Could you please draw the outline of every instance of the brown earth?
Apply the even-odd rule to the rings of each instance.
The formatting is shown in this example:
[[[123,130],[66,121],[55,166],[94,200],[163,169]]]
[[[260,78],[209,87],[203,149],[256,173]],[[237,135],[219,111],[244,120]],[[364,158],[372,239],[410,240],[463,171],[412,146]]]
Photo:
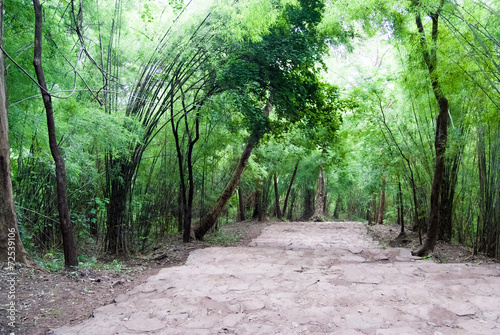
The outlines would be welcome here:
[[[124,263],[123,267],[119,271],[87,269],[64,273],[51,273],[38,269],[18,268],[17,273],[16,301],[18,309],[16,313],[17,320],[15,334],[45,334],[49,328],[54,329],[63,325],[72,326],[79,324],[93,315],[96,317],[86,322],[93,322],[98,319],[94,310],[99,307],[107,305],[104,309],[121,304],[119,299],[124,299],[134,292],[140,292],[137,287],[143,287],[149,285],[149,281],[144,283],[150,276],[161,275],[166,270],[169,278],[172,274],[168,268],[174,266],[182,265],[192,251],[210,246],[205,243],[198,243],[183,244],[178,237],[169,241],[164,248],[156,250],[147,256],[138,257]],[[256,245],[260,248],[258,235],[269,223],[244,222],[235,224],[227,225],[222,228],[227,234],[236,234],[241,236],[239,245],[244,246],[254,239],[254,247],[239,249],[215,248],[208,253],[219,252],[235,256],[240,252],[249,254],[240,259],[240,263],[248,267],[253,265],[247,262],[253,258],[252,253]],[[365,254],[354,247],[340,250],[340,254],[347,253],[339,258],[347,257],[347,263],[342,267],[370,263],[393,263],[401,251],[392,252],[399,249],[381,248],[371,244],[369,249],[363,249]],[[470,267],[472,262],[485,264],[494,262],[486,257],[478,256],[473,258],[467,249],[454,245],[440,244],[432,258],[440,262],[468,262]],[[233,322],[231,318],[249,317],[244,310],[232,311],[226,306],[225,311],[229,327],[225,326],[217,330],[223,333],[251,334],[266,333],[258,329],[243,328],[252,324],[252,320]],[[369,326],[377,326],[367,319],[368,313],[364,315],[357,310],[355,314],[345,314],[343,319],[337,320],[342,324],[362,327],[349,329],[354,331],[346,334],[371,334]],[[393,241],[398,234],[398,227],[377,225],[369,227],[372,236],[380,240],[382,246],[398,245]],[[455,313],[446,305],[437,309],[433,309],[428,322],[436,325],[445,321],[450,322],[464,317]],[[484,319],[484,312],[478,307],[470,303],[463,309],[470,314],[465,322],[477,319],[487,322],[498,321],[498,313],[489,311],[485,312],[489,319]],[[0,300],[2,304],[0,308],[0,333],[6,331],[5,284],[8,277],[6,271],[2,270],[0,274]],[[410,247],[415,246],[418,241],[418,237],[410,233],[409,237],[396,242]],[[190,260],[204,265],[206,259],[214,258],[196,251]],[[56,330],[56,334],[88,334],[92,333],[86,325],[80,332],[72,332],[69,327],[62,330]],[[292,320],[292,328],[283,334],[313,333],[306,330],[297,330],[296,324],[302,325]],[[260,298],[241,303],[241,306],[260,307],[262,303]],[[495,290],[499,292],[498,271],[498,265],[493,264],[494,278]],[[354,237],[365,243],[367,239],[362,227],[356,226],[355,231],[361,230],[361,234]],[[311,266],[301,266],[289,271],[300,273],[310,272]],[[197,305],[215,304],[214,298],[206,295],[204,301],[198,301]],[[290,225],[287,229],[295,230],[299,227],[310,225],[307,223],[293,224],[278,224],[274,226]],[[377,330],[377,334],[401,334],[397,332],[390,332],[392,328],[382,328]],[[333,267],[344,264],[333,258],[323,265]],[[448,327],[444,330],[456,329],[456,332],[442,332],[442,334],[470,334],[459,331],[468,325],[461,328],[452,328]],[[199,333],[192,328],[188,331],[175,330],[174,334],[194,334]],[[316,324],[316,333],[327,333],[334,328],[322,328]],[[369,250],[384,250],[378,257],[375,253],[370,256]],[[313,255],[318,245],[314,243],[308,247]],[[170,334],[168,327],[153,333]],[[353,304],[344,296],[341,304]],[[306,235],[299,238],[306,240],[310,240],[312,236]],[[437,320],[437,315],[441,315],[448,320]],[[209,316],[208,308],[200,311]],[[130,334],[138,332],[118,332],[118,334]],[[288,232],[282,230],[279,234],[285,236]],[[235,332],[238,322],[242,328]],[[280,328],[275,323],[274,328],[277,332]],[[179,271],[185,271],[186,267],[179,267]],[[265,247],[275,253],[275,248]],[[334,283],[339,278],[329,278]],[[213,328],[207,333],[217,333]],[[312,332],[311,326],[303,325],[302,329],[306,326]],[[481,269],[479,277],[492,275],[481,274]],[[410,264],[414,266],[416,261],[412,260]],[[262,307],[264,311],[270,303]],[[269,330],[267,333],[280,333]],[[424,331],[415,334],[428,334]],[[432,263],[428,260],[418,262]],[[265,326],[270,328],[261,322],[261,327]],[[487,330],[481,334],[489,334]],[[311,285],[319,284],[320,280]],[[439,334],[439,332],[429,333],[430,334]],[[304,261],[308,257],[301,257]],[[117,296],[119,303],[115,303]],[[291,301],[291,305],[298,303]],[[409,257],[407,252],[404,257]],[[261,240],[267,237],[261,236]],[[365,257],[371,257],[368,261]],[[380,256],[380,260],[374,260]],[[95,334],[106,334],[100,332]]]

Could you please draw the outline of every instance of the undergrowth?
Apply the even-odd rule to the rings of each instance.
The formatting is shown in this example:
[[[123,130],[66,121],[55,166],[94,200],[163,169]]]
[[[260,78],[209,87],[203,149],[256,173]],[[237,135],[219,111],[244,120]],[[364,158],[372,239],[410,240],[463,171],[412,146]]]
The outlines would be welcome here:
[[[212,233],[205,237],[205,242],[209,243],[210,244],[221,246],[236,246],[239,240],[242,236],[242,234],[240,233],[229,233],[219,230]]]
[[[103,263],[102,261],[98,261],[95,255],[89,258],[85,254],[81,254],[78,258],[79,262],[79,266],[74,268],[73,270],[77,270],[90,269],[110,271],[115,273],[119,273],[123,271],[125,267],[123,262],[115,259],[109,263]],[[57,252],[59,253],[47,253],[42,257],[36,257],[35,260],[41,267],[48,271],[53,272],[62,272],[66,270],[64,264],[64,254]]]

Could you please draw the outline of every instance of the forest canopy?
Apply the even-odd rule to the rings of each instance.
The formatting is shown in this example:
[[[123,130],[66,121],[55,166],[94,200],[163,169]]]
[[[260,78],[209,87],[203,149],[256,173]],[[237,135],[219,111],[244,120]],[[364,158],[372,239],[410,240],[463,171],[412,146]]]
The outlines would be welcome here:
[[[76,266],[83,255],[134,253],[160,245],[166,236],[180,234],[185,242],[202,238],[225,222],[247,220],[358,220],[373,223],[398,223],[422,234],[422,246],[414,252],[422,256],[432,251],[437,240],[455,241],[492,257],[500,258],[500,9],[497,1],[477,0],[346,1],[296,0],[132,1],[128,0],[74,1],[51,0],[43,2],[3,2],[2,48],[5,68],[6,109],[1,113],[8,118],[8,137],[2,137],[2,155],[11,165],[2,166],[2,182],[11,183],[11,190],[2,188],[4,199],[11,198],[13,204],[1,209],[1,228],[16,227],[27,253],[36,260],[49,252],[65,259],[67,266]],[[61,184],[66,186],[66,200],[61,198]],[[65,200],[68,216],[60,214]],[[53,111],[53,130],[50,125],[50,107]],[[5,213],[14,208],[15,219]]]

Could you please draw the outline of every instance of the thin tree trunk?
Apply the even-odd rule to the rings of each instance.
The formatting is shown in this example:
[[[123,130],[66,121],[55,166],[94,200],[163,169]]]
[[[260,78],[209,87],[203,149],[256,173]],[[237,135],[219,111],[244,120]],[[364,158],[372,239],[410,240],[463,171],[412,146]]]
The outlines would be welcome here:
[[[301,161],[297,161],[297,162],[294,169],[290,182],[286,195],[283,208],[282,215],[283,216],[285,216],[288,203],[289,196],[291,191],[294,180],[297,172],[299,163]]]
[[[342,199],[341,195],[338,195],[337,200],[335,204],[334,215],[333,213],[334,219],[339,219],[339,213],[341,210],[342,203]]]
[[[260,221],[264,221],[266,217],[266,213],[269,206],[269,197],[272,181],[272,176],[270,176],[264,180],[262,187],[261,209],[262,210],[261,214],[261,218]]]
[[[279,195],[277,181],[277,176],[275,172],[273,177],[274,183],[275,201],[275,213],[277,218],[281,218],[281,213],[279,199]]]
[[[262,184],[259,180],[259,182],[256,187],[256,189],[254,195],[254,209],[252,217],[253,219],[257,219],[258,221],[262,221]]]
[[[240,221],[244,221],[246,220],[245,215],[244,201],[241,187],[238,187],[238,201],[239,207],[238,205],[239,211],[238,216],[239,216],[238,220]]]
[[[439,221],[440,219],[438,239],[450,242],[452,238],[453,224],[452,220],[453,216],[453,210],[455,191],[458,178],[459,165],[461,154],[460,152],[450,159],[448,159],[448,164],[446,164],[443,179],[443,183],[441,188],[440,203]]]
[[[5,83],[5,72],[3,54],[0,50],[0,198],[3,198],[0,202],[0,261],[12,263],[16,262],[31,265],[33,264],[25,250],[19,235],[19,231],[17,225],[17,220],[13,198],[12,181],[10,163],[10,147],[8,135],[8,113]],[[0,3],[0,46],[3,46],[3,0]]]
[[[432,181],[429,218],[427,234],[423,245],[417,250],[412,252],[413,255],[424,256],[433,251],[437,240],[439,229],[439,200],[445,167],[445,156],[447,140],[448,109],[449,105],[447,98],[443,94],[438,78],[434,72],[437,65],[437,45],[438,23],[440,12],[445,0],[441,1],[436,13],[431,13],[432,25],[432,36],[433,44],[430,51],[428,49],[424,29],[419,12],[416,13],[416,22],[421,38],[421,44],[423,56],[428,69],[434,95],[437,101],[439,108],[439,112],[437,117],[435,139],[434,143],[435,149],[435,155],[434,176]]]
[[[60,227],[62,232],[65,263],[65,267],[78,266],[78,262],[75,243],[74,241],[72,224],[70,218],[66,190],[66,173],[64,161],[62,157],[57,143],[51,96],[48,92],[43,72],[41,54],[42,56],[42,25],[43,21],[42,10],[39,0],[34,0],[35,24],[34,56],[33,63],[38,82],[41,87],[41,91],[46,111],[49,140],[49,144],[52,155],[55,162],[56,170],[58,204]]]
[[[376,224],[383,224],[384,219],[385,207],[385,189],[386,183],[385,174],[382,178],[382,188],[380,196],[380,203],[379,207],[378,216]]]
[[[293,210],[296,198],[296,192],[294,189],[292,192],[290,205],[288,211],[287,215],[287,219],[290,221],[292,221],[293,217]]]
[[[126,215],[128,191],[131,187],[117,178],[112,178],[110,185],[111,192],[107,206],[107,229],[105,247],[105,251],[110,254],[117,254],[127,252],[126,233]],[[113,163],[121,166],[115,159]],[[113,161],[112,156],[109,160]]]
[[[318,179],[316,196],[315,201],[315,210],[313,215],[311,219],[313,221],[319,222],[324,220],[325,210],[325,188],[324,175],[324,171],[323,167],[320,167]]]
[[[399,190],[399,194],[398,192],[399,198],[399,204],[400,222],[401,228],[400,232],[400,236],[404,236],[405,232],[404,217],[404,211],[403,198],[402,193],[401,182],[399,182],[398,184]]]

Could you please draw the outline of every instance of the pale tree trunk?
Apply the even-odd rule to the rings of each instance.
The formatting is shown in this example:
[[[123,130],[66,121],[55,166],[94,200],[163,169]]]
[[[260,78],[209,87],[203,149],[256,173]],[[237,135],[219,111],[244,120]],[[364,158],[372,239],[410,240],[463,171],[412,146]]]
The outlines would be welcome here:
[[[324,220],[325,210],[325,190],[324,173],[324,169],[322,166],[319,171],[319,174],[317,188],[315,204],[315,211],[311,219],[313,221],[320,222]]]
[[[66,267],[74,266],[78,266],[78,262],[75,243],[73,236],[73,229],[69,213],[66,190],[66,174],[65,165],[57,143],[51,96],[48,92],[43,70],[41,57],[42,53],[42,28],[43,18],[42,9],[39,0],[34,0],[35,20],[34,58],[33,63],[38,81],[41,91],[46,111],[49,140],[50,149],[55,163],[57,186],[57,190],[59,218],[63,241],[63,247]]]
[[[215,224],[239,183],[253,149],[260,139],[260,133],[256,130],[250,137],[247,143],[237,166],[233,173],[233,175],[215,204],[207,214],[194,224],[192,225],[191,236],[199,240],[202,240],[204,236]],[[269,98],[263,111],[263,116],[268,117],[270,112],[272,109],[271,98]]]
[[[14,206],[12,184],[10,164],[10,148],[8,134],[8,114],[5,83],[5,72],[3,54],[4,53],[0,52],[0,197],[2,200],[0,202],[0,261],[13,263],[16,262],[28,265],[33,265],[25,250],[19,235],[17,224],[17,220]],[[0,46],[3,46],[3,1],[0,1]]]

